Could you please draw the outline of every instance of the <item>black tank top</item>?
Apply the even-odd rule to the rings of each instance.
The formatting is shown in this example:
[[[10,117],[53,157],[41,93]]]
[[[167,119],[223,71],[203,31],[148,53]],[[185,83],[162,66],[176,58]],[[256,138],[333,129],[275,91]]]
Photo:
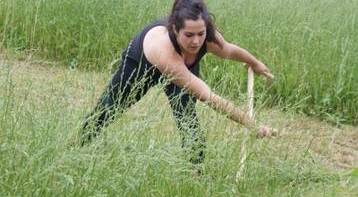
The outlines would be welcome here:
[[[148,64],[148,66],[152,66],[152,64],[148,61],[144,55],[143,50],[143,44],[144,38],[148,31],[155,27],[160,26],[166,26],[167,22],[168,21],[162,20],[153,23],[147,26],[138,34],[133,38],[128,47],[126,50],[126,54],[125,55],[130,58],[142,63]],[[206,42],[206,40],[203,45],[200,49],[194,62],[190,65],[186,65],[189,69],[193,67],[199,63],[203,56],[207,53]],[[174,48],[179,55],[181,55],[181,51],[178,43],[174,34],[173,35],[169,33],[169,36]]]

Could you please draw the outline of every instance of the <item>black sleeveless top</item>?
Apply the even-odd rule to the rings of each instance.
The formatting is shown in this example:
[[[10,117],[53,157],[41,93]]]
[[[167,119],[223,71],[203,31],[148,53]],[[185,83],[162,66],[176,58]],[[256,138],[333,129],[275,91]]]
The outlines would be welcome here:
[[[168,21],[162,20],[153,23],[147,26],[138,34],[133,38],[126,50],[126,56],[141,63],[144,63],[150,66],[152,66],[152,65],[146,58],[143,52],[143,44],[144,38],[148,31],[155,27],[160,26],[166,26],[167,22]],[[207,53],[206,42],[206,40],[203,45],[200,49],[194,62],[190,65],[186,65],[189,69],[197,65],[205,54]],[[180,55],[182,54],[181,50],[174,34],[173,35],[169,33],[169,36],[174,48],[175,48],[176,52]]]

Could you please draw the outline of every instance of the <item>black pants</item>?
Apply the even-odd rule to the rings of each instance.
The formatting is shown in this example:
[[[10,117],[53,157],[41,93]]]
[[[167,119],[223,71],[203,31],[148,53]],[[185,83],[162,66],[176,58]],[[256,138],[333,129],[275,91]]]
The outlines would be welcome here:
[[[123,54],[123,58],[117,71],[113,76],[113,77],[94,110],[87,118],[84,123],[81,138],[81,145],[83,145],[99,134],[101,129],[109,124],[116,116],[122,113],[129,107],[141,99],[151,87],[157,84],[163,77],[161,73],[153,66],[143,63],[141,63],[128,57]],[[194,97],[185,92],[179,87],[172,83],[165,86],[165,92],[169,100],[170,105],[173,111],[174,118],[179,129],[182,140],[182,146],[190,161],[195,164],[202,162],[204,158],[205,138],[203,133],[199,126],[199,122],[197,117],[195,108],[196,100]],[[190,69],[190,71],[197,76],[199,75],[199,64]]]

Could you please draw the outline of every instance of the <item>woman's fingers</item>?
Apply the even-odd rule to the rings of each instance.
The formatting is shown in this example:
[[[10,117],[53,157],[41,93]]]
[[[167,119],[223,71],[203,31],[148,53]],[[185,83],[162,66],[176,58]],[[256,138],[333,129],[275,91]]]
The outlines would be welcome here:
[[[257,137],[260,138],[270,137],[274,136],[278,136],[278,132],[277,129],[271,128],[267,126],[264,126],[260,127],[257,133]]]
[[[246,64],[246,67],[252,67],[255,73],[262,75],[269,81],[272,81],[274,78],[274,76],[266,66],[266,65],[260,62],[256,65],[252,65]]]
[[[274,75],[270,72],[268,71],[264,71],[262,74],[267,80],[272,81],[274,79]]]

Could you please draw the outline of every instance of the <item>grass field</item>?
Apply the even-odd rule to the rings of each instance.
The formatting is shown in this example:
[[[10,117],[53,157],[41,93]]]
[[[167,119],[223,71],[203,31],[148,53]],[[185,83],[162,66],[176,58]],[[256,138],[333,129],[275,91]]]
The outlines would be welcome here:
[[[206,130],[207,142],[207,156],[203,165],[204,173],[201,177],[193,176],[193,168],[185,159],[180,146],[180,138],[165,97],[160,87],[154,88],[138,103],[113,124],[106,128],[103,135],[92,144],[84,148],[73,146],[77,132],[84,117],[91,110],[109,79],[122,50],[133,36],[146,24],[168,13],[171,1],[157,0],[140,3],[136,1],[108,0],[75,0],[57,1],[35,0],[0,0],[0,196],[358,196],[358,99],[358,56],[358,28],[357,15],[358,1],[262,0],[257,1],[237,0],[220,1],[208,0],[208,6],[216,17],[216,23],[226,39],[247,49],[268,65],[277,78],[271,87],[266,87],[259,78],[255,84],[257,118],[259,122],[268,124],[278,129],[278,137],[260,140],[250,135],[246,147],[249,156],[245,163],[243,178],[236,182],[236,174],[240,167],[241,152],[244,129],[200,103],[198,107],[201,125]],[[217,59],[209,55],[202,62],[203,79],[217,92],[231,99],[237,104],[245,101],[246,73],[241,64]]]
[[[257,84],[259,92],[267,93],[262,96],[270,106],[280,105],[284,109],[293,109],[331,122],[335,124],[347,123],[357,125],[358,115],[358,78],[357,56],[358,50],[358,22],[357,17],[358,1],[348,0],[344,1],[326,0],[317,1],[305,0],[292,1],[284,0],[261,0],[257,1],[237,0],[220,1],[208,0],[208,7],[216,17],[216,24],[226,39],[247,49],[268,65],[276,76],[276,83],[267,91],[261,82]],[[149,1],[145,3],[138,3],[134,1],[112,0],[103,1],[97,0],[86,1],[82,0],[50,1],[38,0],[1,0],[0,5],[0,46],[37,55],[43,58],[59,61],[67,67],[77,67],[85,69],[110,70],[118,59],[120,53],[134,35],[142,29],[144,25],[158,18],[164,17],[169,13],[171,2],[162,0]],[[203,74],[208,83],[219,92],[236,99],[244,89],[245,73],[236,63],[219,60],[209,56],[203,62]]]
[[[251,136],[246,145],[246,151],[249,156],[245,163],[243,178],[236,182],[236,174],[240,167],[243,128],[203,105],[198,106],[201,125],[205,128],[207,139],[206,159],[203,165],[204,175],[200,177],[193,176],[192,166],[185,159],[180,146],[180,137],[171,116],[171,112],[161,88],[154,88],[136,105],[104,131],[104,135],[89,146],[82,148],[74,146],[76,134],[85,115],[90,111],[108,80],[110,73],[85,72],[57,67],[54,63],[35,60],[30,57],[19,61],[9,60],[1,55],[0,62],[0,107],[0,196],[7,196],[145,196],[356,196],[358,189],[358,146],[358,128],[350,126],[334,127],[329,124],[290,112],[283,113],[277,109],[271,109],[258,112],[257,117],[260,122],[268,124],[279,130],[279,137],[259,140]]]

